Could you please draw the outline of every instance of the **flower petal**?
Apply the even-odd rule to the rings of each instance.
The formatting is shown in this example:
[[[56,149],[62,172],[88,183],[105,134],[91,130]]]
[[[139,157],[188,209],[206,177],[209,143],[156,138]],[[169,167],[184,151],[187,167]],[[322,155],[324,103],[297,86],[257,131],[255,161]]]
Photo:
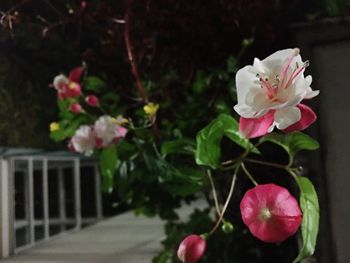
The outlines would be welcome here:
[[[289,49],[280,50],[272,54],[261,61],[261,64],[262,62],[264,68],[267,69],[264,73],[268,75],[273,75],[280,74],[284,64],[288,61],[288,59],[292,58],[293,59],[289,62],[292,64],[299,63],[301,66],[302,62],[301,56],[298,53],[298,49],[293,49],[289,48]]]
[[[237,101],[238,101],[237,105],[244,105],[245,103],[247,93],[253,88],[260,88],[260,85],[257,83],[255,83],[256,79],[256,74],[258,73],[254,67],[250,65],[238,70],[238,71],[235,78],[236,82],[237,92]]]
[[[301,118],[299,121],[283,130],[283,132],[288,133],[290,132],[303,130],[310,126],[317,118],[316,114],[314,112],[311,108],[306,105],[302,104],[300,104],[297,106],[300,110],[301,114]]]
[[[67,85],[69,81],[68,79],[65,75],[61,74],[59,75],[58,75],[54,78],[53,85],[55,89],[59,91],[63,89],[65,85]]]
[[[284,108],[276,110],[274,115],[274,119],[276,127],[281,130],[285,129],[293,124],[297,122],[301,119],[301,113],[299,108],[297,107],[286,107],[288,108]]]
[[[253,138],[257,137],[262,136],[270,132],[270,126],[272,126],[274,121],[274,110],[270,111],[266,114],[259,118],[245,118],[241,117],[240,119],[239,126],[240,132],[248,138]]]
[[[310,86],[312,82],[312,76],[310,75],[305,78],[305,81],[308,87],[306,93],[304,97],[304,99],[311,99],[319,94],[320,91],[318,90],[314,90],[316,91],[312,90],[312,88]]]
[[[70,71],[69,78],[70,81],[77,82],[79,83],[80,81],[80,79],[84,71],[84,68],[82,67],[77,67],[75,68]]]

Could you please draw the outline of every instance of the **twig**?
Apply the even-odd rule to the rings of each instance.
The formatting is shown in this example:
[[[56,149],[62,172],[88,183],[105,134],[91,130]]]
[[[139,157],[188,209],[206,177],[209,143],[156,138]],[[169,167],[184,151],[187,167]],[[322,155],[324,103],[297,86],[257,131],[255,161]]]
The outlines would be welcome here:
[[[241,165],[243,170],[247,176],[256,187],[258,184],[255,180],[251,174],[247,169],[244,163],[242,161]]]
[[[221,213],[220,211],[220,208],[217,195],[216,189],[213,178],[212,177],[211,171],[210,170],[206,170],[206,175],[207,175],[212,189],[212,193],[213,197],[216,210],[216,211],[218,215],[219,217]]]
[[[263,161],[261,161],[259,160],[246,158],[244,161],[252,163],[259,164],[267,166],[269,166],[282,169],[287,169],[285,168],[289,166],[287,165],[285,165],[274,163]]]
[[[139,93],[144,102],[148,103],[148,98],[144,87],[142,83],[137,64],[135,60],[135,55],[133,51],[133,48],[130,36],[130,16],[132,0],[128,0],[127,3],[126,11],[124,19],[125,24],[124,33],[124,39],[127,51],[129,61],[131,65],[132,71],[133,74],[136,80],[136,86]]]
[[[240,166],[238,165],[237,165],[233,175],[231,185],[230,190],[224,205],[220,214],[219,218],[216,223],[216,224],[212,229],[208,235],[210,235],[209,236],[213,234],[219,226],[222,221],[227,208],[230,202],[230,200],[232,196],[236,180],[238,171]]]
[[[41,0],[51,9],[60,17],[61,17],[63,16],[61,12],[48,0]]]

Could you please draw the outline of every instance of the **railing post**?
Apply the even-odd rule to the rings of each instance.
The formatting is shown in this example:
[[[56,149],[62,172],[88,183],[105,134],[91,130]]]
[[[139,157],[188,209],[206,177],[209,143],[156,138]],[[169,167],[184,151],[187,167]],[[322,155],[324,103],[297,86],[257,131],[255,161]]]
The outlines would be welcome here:
[[[14,231],[13,210],[13,175],[11,167],[11,160],[1,158],[0,161],[0,259],[10,256],[14,251],[14,241],[15,235]]]
[[[50,236],[49,229],[49,202],[48,183],[48,160],[45,158],[43,158],[42,163],[42,184],[43,190],[42,188],[43,194],[43,212],[44,232],[44,239],[47,240],[49,239],[49,234]]]
[[[75,210],[76,230],[80,230],[81,228],[82,223],[81,212],[81,194],[80,175],[80,162],[79,158],[75,158],[74,161],[74,173],[73,171],[74,177],[74,196]]]
[[[103,216],[102,208],[102,204],[101,185],[101,178],[99,170],[99,167],[96,163],[94,166],[95,188],[95,194],[96,212],[96,216],[98,220],[101,220]]]
[[[28,209],[29,235],[29,244],[32,245],[35,243],[35,225],[34,204],[34,175],[33,162],[33,158],[28,158],[28,178],[26,188],[27,186],[28,192],[28,196],[27,203]]]
[[[63,169],[62,167],[58,167],[58,187],[59,205],[59,216],[61,224],[61,231],[64,231],[66,228],[66,196],[64,178],[64,174]]]

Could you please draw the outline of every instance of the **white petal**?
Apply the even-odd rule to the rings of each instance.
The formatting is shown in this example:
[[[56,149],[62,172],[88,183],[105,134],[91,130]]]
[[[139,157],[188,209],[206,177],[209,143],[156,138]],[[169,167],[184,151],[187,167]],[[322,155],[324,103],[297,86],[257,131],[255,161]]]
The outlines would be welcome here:
[[[241,116],[245,118],[252,118],[253,115],[254,117],[255,112],[252,111],[252,108],[244,104],[237,104],[234,106],[234,110]]]
[[[307,90],[307,92],[304,98],[305,99],[310,99],[316,97],[318,94],[319,96],[320,91],[319,90],[315,90],[315,91],[310,88]]]
[[[238,104],[244,104],[246,95],[252,88],[259,88],[259,84],[255,82],[257,79],[256,74],[258,73],[254,67],[250,65],[247,66],[239,70],[238,71],[235,78],[236,82],[237,96]]]
[[[307,75],[309,76],[305,77],[306,85],[309,86],[311,85],[312,81],[312,76],[311,75]]]
[[[72,138],[71,142],[73,146],[74,149],[78,152],[83,153],[86,155],[91,155],[95,146],[95,140],[91,127],[86,125],[83,125],[76,130],[75,134]]]
[[[288,49],[286,49],[277,51],[269,56],[262,60],[263,63],[266,62],[273,60],[274,61],[276,60],[283,61],[292,56],[293,56],[294,52],[294,49],[290,48]]]
[[[67,77],[65,75],[61,74],[59,75],[57,75],[54,79],[53,84],[55,89],[58,90],[63,86],[61,85],[67,84],[69,81]]]
[[[264,73],[266,69],[265,68],[263,64],[258,58],[254,58],[253,67],[258,71],[256,72],[263,73]]]
[[[312,90],[312,88],[310,86],[312,82],[312,76],[310,75],[306,77],[305,80],[307,87],[306,93],[304,97],[306,99],[310,99],[317,96],[318,95],[320,91],[318,90],[314,90],[316,91]]]
[[[249,93],[247,93],[245,104],[251,107],[255,112],[259,112],[263,110],[268,109],[272,106],[271,100],[268,99],[263,89],[262,88],[258,88],[256,89],[251,89]]]
[[[297,122],[301,119],[301,113],[299,108],[295,107],[289,107],[285,108],[276,110],[274,117],[275,117],[275,124],[278,129],[282,130]]]

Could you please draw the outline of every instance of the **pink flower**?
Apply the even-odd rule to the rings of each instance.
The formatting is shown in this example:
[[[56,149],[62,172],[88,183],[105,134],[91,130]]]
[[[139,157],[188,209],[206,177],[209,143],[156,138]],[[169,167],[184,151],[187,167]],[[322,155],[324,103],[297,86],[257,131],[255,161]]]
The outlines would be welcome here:
[[[102,116],[95,122],[94,127],[94,131],[95,131],[99,147],[105,147],[111,144],[112,143],[118,143],[121,139],[125,137],[127,132],[127,129],[119,125],[117,119],[111,117],[107,115],[103,115],[105,116]]]
[[[86,97],[85,100],[88,105],[92,107],[99,107],[100,104],[99,101],[98,97],[94,95],[90,95]]]
[[[77,114],[83,112],[83,110],[80,104],[78,103],[74,103],[70,105],[69,110],[71,112]]]
[[[195,235],[188,235],[180,244],[177,253],[179,259],[184,263],[195,263],[199,261],[203,256],[205,252],[206,248],[206,241],[201,236]]]
[[[54,88],[57,90],[58,96],[61,100],[71,97],[77,97],[81,96],[81,92],[80,79],[84,69],[83,67],[77,67],[72,70],[69,75],[68,79],[65,75],[61,74],[55,77],[53,83]]]
[[[240,131],[249,138],[262,136],[272,131],[275,127],[285,132],[289,132],[297,130],[303,130],[312,124],[316,119],[315,113],[307,106],[300,103],[305,99],[310,99],[318,95],[320,91],[313,91],[310,86],[312,81],[312,76],[303,77],[305,69],[308,65],[308,62],[303,62],[299,53],[299,49],[287,49],[278,51],[261,61],[255,57],[254,63],[239,70],[236,75],[237,96],[238,102],[233,109],[241,116],[240,121]]]
[[[88,156],[92,154],[96,144],[95,139],[95,135],[93,130],[92,127],[85,125],[81,125],[76,131],[74,135],[71,139],[69,146],[71,146],[69,148],[74,150],[76,152],[82,153]]]
[[[251,233],[260,240],[267,242],[280,242],[295,234],[301,224],[302,218],[302,213],[297,202],[287,189],[273,184],[266,184],[264,185],[259,185],[247,191],[244,196],[240,204],[241,215],[244,223],[247,225]]]

